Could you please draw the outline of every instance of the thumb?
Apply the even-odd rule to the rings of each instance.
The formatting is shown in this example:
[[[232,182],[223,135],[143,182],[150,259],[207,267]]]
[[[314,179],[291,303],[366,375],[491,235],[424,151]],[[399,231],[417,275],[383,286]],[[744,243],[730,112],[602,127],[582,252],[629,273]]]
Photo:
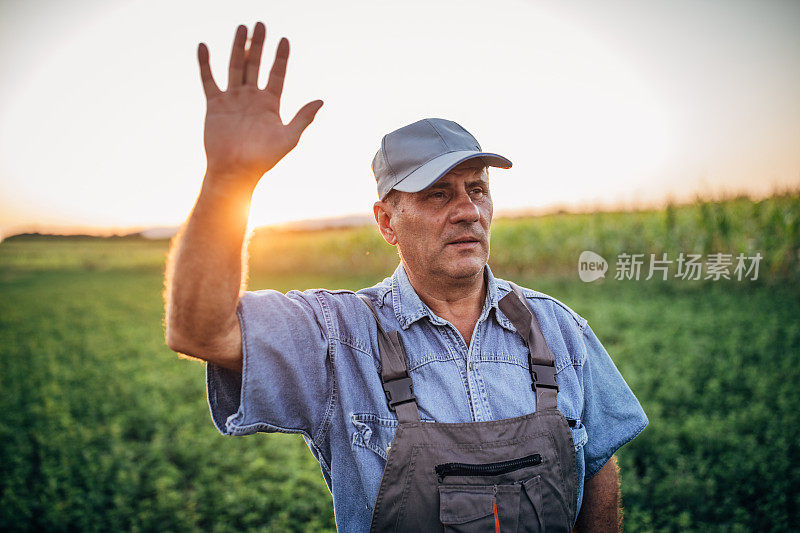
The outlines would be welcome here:
[[[304,105],[296,114],[287,126],[296,140],[298,140],[303,132],[313,120],[316,114],[323,104],[323,100],[315,100]]]

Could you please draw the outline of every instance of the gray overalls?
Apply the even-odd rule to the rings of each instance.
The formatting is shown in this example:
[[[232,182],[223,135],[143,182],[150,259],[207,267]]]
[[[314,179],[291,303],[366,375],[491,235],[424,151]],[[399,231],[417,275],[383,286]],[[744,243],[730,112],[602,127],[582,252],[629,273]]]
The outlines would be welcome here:
[[[390,409],[396,412],[399,424],[390,447],[373,513],[370,531],[534,532],[571,530],[577,506],[577,475],[574,445],[567,421],[557,407],[554,357],[520,288],[511,282],[513,290],[499,301],[500,309],[511,321],[528,346],[533,389],[536,396],[536,412],[509,419],[464,423],[421,422],[411,379],[407,369],[404,349],[397,331],[386,332],[381,325],[371,301],[362,295],[378,322],[378,337],[381,362],[381,378]]]

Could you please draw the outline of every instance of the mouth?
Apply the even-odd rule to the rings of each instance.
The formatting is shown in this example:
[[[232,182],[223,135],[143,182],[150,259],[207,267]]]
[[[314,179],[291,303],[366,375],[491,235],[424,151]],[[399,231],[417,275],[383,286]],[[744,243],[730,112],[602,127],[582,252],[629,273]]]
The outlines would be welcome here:
[[[472,237],[464,237],[448,242],[447,245],[449,246],[464,247],[475,246],[479,245],[481,241],[479,239]]]

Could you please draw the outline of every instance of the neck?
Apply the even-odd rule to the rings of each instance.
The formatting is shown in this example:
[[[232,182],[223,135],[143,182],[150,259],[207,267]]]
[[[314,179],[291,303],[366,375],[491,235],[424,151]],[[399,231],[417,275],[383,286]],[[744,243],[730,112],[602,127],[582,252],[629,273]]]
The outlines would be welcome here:
[[[418,276],[404,265],[404,268],[412,286],[422,301],[438,316],[453,323],[465,320],[477,320],[483,308],[486,296],[487,288],[484,273],[485,267],[473,276],[455,279],[443,279]]]

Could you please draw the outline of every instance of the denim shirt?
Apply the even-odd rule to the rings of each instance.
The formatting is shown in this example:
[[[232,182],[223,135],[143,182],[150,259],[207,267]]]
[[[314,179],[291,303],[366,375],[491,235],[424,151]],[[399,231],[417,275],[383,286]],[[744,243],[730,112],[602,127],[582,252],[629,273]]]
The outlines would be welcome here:
[[[337,527],[341,531],[368,531],[389,447],[397,426],[397,418],[388,408],[379,375],[381,365],[375,320],[366,304],[350,290],[311,289],[283,294],[272,289],[243,293],[237,309],[243,337],[243,370],[240,374],[209,363],[206,372],[208,398],[214,425],[225,435],[245,435],[260,432],[301,433],[318,462],[332,496]],[[373,286],[357,292],[371,298],[385,330],[400,330],[422,421],[469,422],[516,417],[536,410],[528,364],[528,351],[521,337],[497,304],[510,289],[508,282],[493,276],[488,264],[484,271],[487,288],[486,298],[469,346],[451,323],[435,315],[414,291],[401,262],[392,276]],[[569,421],[576,453],[579,511],[585,482],[598,472],[616,450],[639,434],[648,423],[646,414],[585,319],[554,298],[530,289],[522,288],[555,357],[558,387],[558,408]]]

